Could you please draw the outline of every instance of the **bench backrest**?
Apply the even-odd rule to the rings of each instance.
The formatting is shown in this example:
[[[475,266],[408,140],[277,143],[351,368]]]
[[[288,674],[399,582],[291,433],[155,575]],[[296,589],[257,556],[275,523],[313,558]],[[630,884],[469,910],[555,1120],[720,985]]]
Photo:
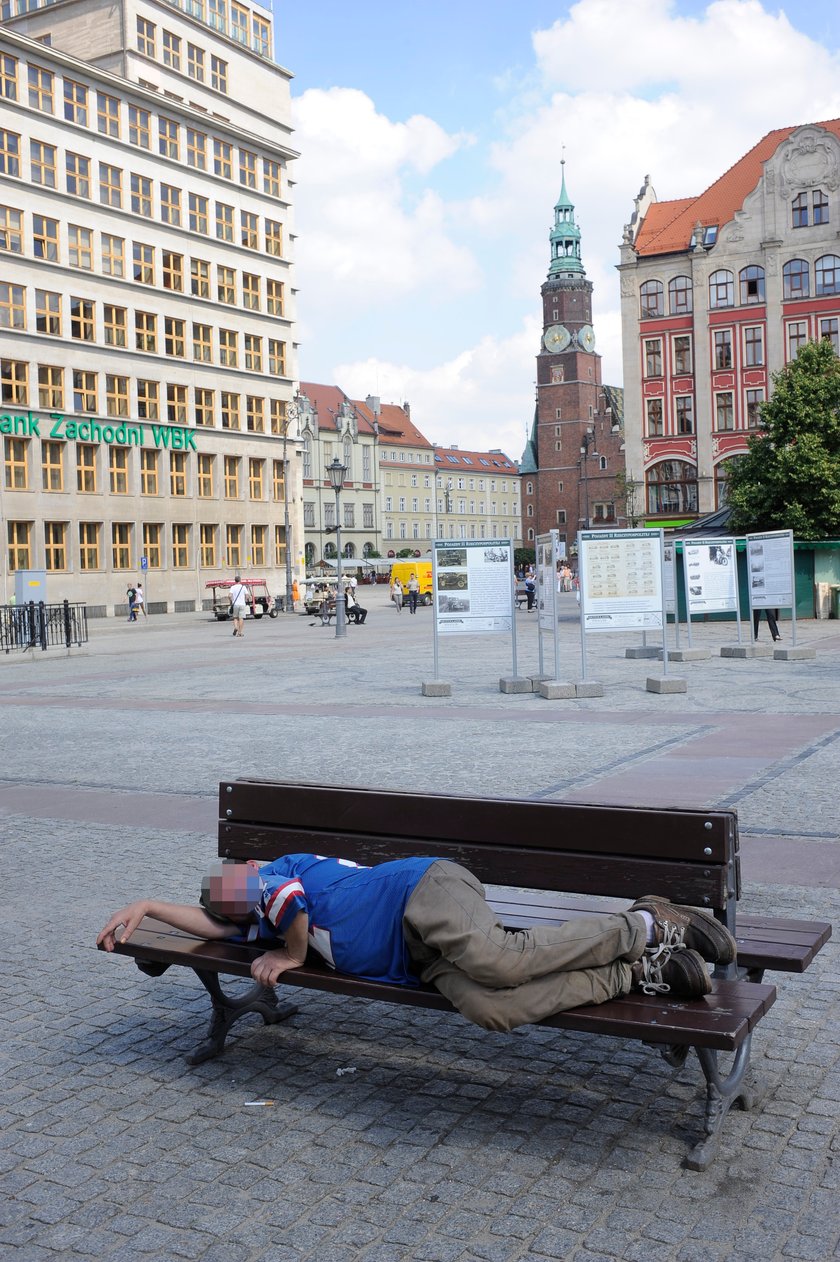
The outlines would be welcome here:
[[[626,897],[655,893],[685,903],[734,914],[734,900],[741,894],[736,812],[617,807],[548,801],[432,795],[239,779],[220,783],[219,855],[226,858],[271,860],[285,853],[307,852],[372,864],[413,855],[431,855],[461,863],[486,883],[556,891]]]

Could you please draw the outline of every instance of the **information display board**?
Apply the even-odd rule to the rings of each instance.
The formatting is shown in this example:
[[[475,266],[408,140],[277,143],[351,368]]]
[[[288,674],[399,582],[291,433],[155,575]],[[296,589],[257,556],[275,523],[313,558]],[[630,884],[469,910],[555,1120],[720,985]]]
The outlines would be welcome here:
[[[754,609],[766,609],[793,608],[794,601],[793,532],[788,530],[746,535],[747,561],[750,606]]]
[[[549,632],[553,631],[556,617],[555,542],[556,531],[550,534],[541,536],[536,540],[536,589],[539,625],[540,629]]]
[[[663,542],[664,585],[665,607],[667,613],[676,616],[677,611],[676,560],[676,546],[673,540]]]
[[[735,540],[730,538],[711,538],[696,540],[683,539],[683,555],[686,598],[688,615],[738,611],[737,564]]]
[[[581,586],[582,629],[587,632],[662,629],[664,624],[662,568],[662,531],[658,529],[630,529],[617,531],[593,530],[579,532],[579,570]]]
[[[473,634],[491,632],[511,632],[513,621],[513,555],[512,540],[434,541],[433,574],[436,628],[439,635]]]

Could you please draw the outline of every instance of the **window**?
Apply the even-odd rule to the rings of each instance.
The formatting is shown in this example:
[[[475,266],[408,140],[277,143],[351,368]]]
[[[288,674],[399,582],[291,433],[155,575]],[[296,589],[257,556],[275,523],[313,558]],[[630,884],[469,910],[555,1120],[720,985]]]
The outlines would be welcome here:
[[[661,461],[648,470],[646,476],[647,502],[648,512],[654,514],[676,514],[697,511],[697,471],[695,466],[679,460]]]
[[[236,301],[235,276],[235,269],[228,267],[219,265],[217,268],[217,293],[218,301],[228,304],[235,305]]]
[[[189,227],[191,231],[208,235],[208,198],[197,194],[189,193]]]
[[[744,367],[753,367],[764,366],[764,332],[762,326],[752,326],[744,328]]]
[[[263,459],[249,458],[249,495],[252,500],[263,500],[264,467],[265,463]]]
[[[238,498],[239,472],[240,457],[224,456],[224,497],[227,499],[233,499]]]
[[[187,493],[187,457],[185,452],[170,451],[170,494],[174,497],[184,497]]]
[[[670,314],[675,315],[691,314],[693,306],[692,282],[690,276],[679,276],[671,279],[668,285]]]
[[[16,253],[22,253],[22,212],[0,205],[0,250]]]
[[[64,487],[64,477],[63,458],[64,444],[53,441],[43,441],[42,446],[42,488],[49,492],[62,492]]]
[[[249,11],[235,0],[231,0],[230,16],[231,20],[231,26],[230,33],[233,39],[247,46],[249,42]]]
[[[169,423],[183,425],[188,424],[187,405],[187,386],[170,383],[167,386],[167,419]]]
[[[157,381],[138,379],[137,384],[137,409],[139,418],[151,421],[156,421],[160,420],[159,385]]]
[[[228,69],[227,62],[214,55],[211,55],[211,87],[215,90],[223,93],[227,93],[227,73]]]
[[[227,19],[226,0],[208,0],[208,24],[213,28],[225,32],[227,31]]]
[[[24,330],[26,326],[25,309],[25,287],[5,282],[0,282],[0,328]]]
[[[746,406],[746,419],[748,428],[753,429],[757,428],[761,425],[760,408],[764,400],[764,392],[761,388],[760,389],[747,390],[745,398]]]
[[[282,282],[274,280],[266,279],[266,305],[268,313],[273,316],[282,317],[284,314],[284,287]]]
[[[240,567],[242,526],[230,525],[226,527],[226,565],[231,568],[235,569]]]
[[[112,494],[128,494],[128,465],[129,449],[125,447],[111,446],[109,450],[109,468],[110,490]]]
[[[265,402],[264,398],[255,396],[246,395],[246,427],[248,431],[256,433],[265,433],[265,425],[264,408]]]
[[[189,568],[189,533],[190,527],[186,524],[172,524],[172,564],[174,569],[184,569]]]
[[[20,177],[20,136],[6,129],[0,129],[0,173],[16,177]]]
[[[33,139],[30,143],[30,169],[32,182],[53,189],[57,188],[56,154],[56,147]]]
[[[283,460],[272,460],[272,497],[275,502],[283,501],[285,493],[285,469]]]
[[[832,295],[840,293],[840,257],[832,254],[822,256],[816,260],[815,269],[816,296]]]
[[[693,395],[675,396],[675,406],[677,433],[682,435],[694,433],[693,406]]]
[[[75,411],[90,414],[96,413],[98,409],[98,394],[97,373],[84,370],[73,370],[73,406]]]
[[[262,339],[260,336],[251,334],[244,334],[244,366],[247,371],[260,373],[263,371],[262,350]]]
[[[151,245],[135,242],[133,246],[133,276],[135,281],[141,284],[153,286],[155,282],[154,256],[155,248]]]
[[[93,230],[69,224],[68,231],[68,241],[69,261],[70,265],[86,270],[92,270],[93,264]]]
[[[99,182],[100,202],[105,205],[117,208],[122,207],[122,177],[123,173],[121,169],[108,163],[100,162],[99,167]]]
[[[646,400],[647,424],[647,434],[652,437],[664,435],[663,402],[661,398],[654,398]]]
[[[185,358],[185,320],[172,317],[165,317],[164,324],[164,339],[165,355],[172,357]]]
[[[66,169],[66,188],[68,195],[90,199],[90,160],[80,155],[68,152],[65,159]]]
[[[251,310],[260,310],[260,277],[255,274],[242,273],[242,304],[244,308]]]
[[[281,165],[279,161],[271,160],[267,158],[263,160],[263,189],[266,194],[280,199],[281,193]]]
[[[15,490],[23,490],[28,489],[28,457],[29,441],[20,438],[6,437],[4,441],[4,462],[5,474],[4,479],[6,489]]]
[[[183,255],[164,250],[162,254],[162,275],[163,287],[172,291],[183,292],[184,286]]]
[[[808,333],[808,326],[806,321],[788,323],[787,327],[788,343],[788,360],[793,360],[798,355],[799,351],[806,342]]]
[[[112,523],[112,569],[117,570],[129,570],[131,566],[131,556],[130,537],[131,527],[129,523]]]
[[[233,242],[234,238],[234,207],[218,202],[216,204],[216,239]]]
[[[120,134],[119,102],[117,98],[102,92],[97,92],[97,124],[99,133],[114,138],[119,138]]]
[[[679,375],[689,375],[693,373],[692,354],[692,340],[690,335],[680,335],[673,338],[673,346],[674,374]]]
[[[275,565],[279,568],[285,567],[286,553],[286,549],[285,526],[275,525],[274,533],[275,545]]]
[[[129,142],[137,146],[147,149],[151,148],[150,116],[149,111],[139,106],[129,105]]]
[[[304,501],[303,506],[303,510],[304,526],[315,527],[315,506],[314,502]]]
[[[157,450],[149,448],[142,448],[140,453],[141,459],[141,494],[149,496],[158,494],[158,480],[159,454]]]
[[[732,329],[727,329],[714,331],[714,368],[719,370],[732,368]]]
[[[838,318],[823,318],[819,320],[820,341],[830,341],[836,354],[840,354],[840,339],[838,336]]]
[[[88,90],[86,86],[65,77],[63,81],[64,101],[64,120],[86,127],[88,123]]]
[[[103,320],[104,340],[106,345],[123,348],[127,347],[127,309],[111,304],[105,304],[103,310]]]
[[[146,218],[152,218],[152,180],[133,172],[130,178],[131,188],[131,211]]]
[[[71,296],[70,302],[71,322],[71,337],[81,341],[91,342],[95,341],[95,310],[93,302]]]
[[[270,42],[270,28],[269,23],[255,14],[252,15],[253,21],[253,27],[252,46],[254,50],[264,57],[270,57],[271,53]]]
[[[215,137],[213,143],[214,165],[214,173],[222,178],[232,179],[232,145]]]
[[[725,269],[721,269],[712,273],[709,278],[709,308],[720,308],[734,305],[734,278],[733,273]]]
[[[180,157],[180,127],[176,121],[160,116],[159,123],[159,151],[162,156],[178,161]]]
[[[64,411],[64,369],[58,366],[44,365],[38,365],[39,406],[45,410],[54,411]]]
[[[206,152],[207,135],[188,126],[186,130],[187,150],[187,164],[199,170],[206,170],[207,164]]]
[[[67,523],[45,522],[44,527],[45,551],[45,567],[47,571],[65,571],[67,567]]]
[[[194,297],[210,298],[210,265],[208,261],[192,258],[191,263],[191,292]]]
[[[813,225],[827,224],[829,221],[828,197],[820,190],[815,190],[812,195],[813,221]]]
[[[303,445],[302,466],[303,464],[302,474],[304,481],[312,478],[312,439],[307,435],[304,439]]]
[[[662,377],[662,340],[658,338],[644,341],[645,360],[645,378]]]
[[[257,185],[257,157],[255,153],[243,149],[239,149],[239,180],[242,185],[249,188],[256,189]]]
[[[106,374],[106,412],[109,417],[127,417],[129,413],[129,393],[128,378],[120,375]]]
[[[195,387],[195,425],[210,427],[215,426],[214,405],[214,390],[206,388]]]
[[[241,223],[241,242],[244,247],[255,250],[259,248],[258,227],[257,215],[250,212],[240,211]],[[281,237],[279,250],[269,250],[267,245],[267,253],[282,253],[282,239]]]
[[[125,244],[124,239],[104,233],[101,236],[102,266],[103,274],[122,278],[125,274],[125,261],[124,254]]]
[[[8,548],[8,567],[10,572],[17,570],[31,569],[31,539],[32,523],[10,521],[7,528]]]
[[[216,568],[216,526],[211,524],[200,524],[200,544],[201,566],[205,568]]]
[[[212,362],[212,351],[211,326],[201,323],[193,323],[193,358],[200,362]]]
[[[232,430],[239,430],[241,426],[240,419],[240,395],[222,390],[220,400],[221,428]]]
[[[664,316],[664,291],[662,282],[657,280],[651,280],[643,283],[640,288],[640,313],[642,319],[655,318]]]
[[[218,333],[219,339],[219,361],[220,365],[234,368],[238,367],[238,334],[236,330],[232,330],[220,328]]]
[[[156,57],[155,44],[155,24],[143,17],[137,17],[137,47],[139,52],[143,55],[152,58]]]
[[[739,276],[740,301],[741,305],[760,303],[765,302],[765,276],[764,269],[759,266],[748,266],[740,271]]]
[[[283,253],[283,227],[281,223],[267,219],[265,221],[265,252],[270,255],[282,257]]]
[[[148,569],[161,569],[161,540],[162,528],[159,523],[143,523],[143,553],[146,557]]]
[[[180,72],[181,66],[181,38],[171,32],[164,30],[162,33],[162,54],[163,64],[175,70]]]
[[[795,299],[808,297],[810,293],[809,265],[805,260],[795,259],[786,263],[783,267],[783,295],[785,299]]]
[[[198,82],[203,83],[205,80],[205,55],[204,50],[189,42],[187,48],[187,68],[189,77]]]
[[[28,91],[30,108],[46,113],[52,114],[54,110],[54,77],[52,73],[35,65],[30,63],[28,67]]]
[[[734,409],[732,392],[722,392],[715,395],[715,426],[718,431],[730,431],[734,429]]]
[[[791,205],[792,213],[792,224],[793,228],[798,228],[808,226],[809,219],[808,214],[808,194],[804,192],[794,198]]]
[[[76,457],[77,489],[80,493],[92,494],[97,492],[97,447],[92,444],[79,443],[76,447]]]
[[[212,498],[214,494],[214,456],[200,452],[197,458],[197,495],[201,498]]]
[[[99,523],[79,522],[79,529],[80,570],[85,571],[99,570],[100,566],[100,527]]]
[[[286,376],[286,343],[282,341],[274,339],[268,339],[268,370],[271,375],[282,376]]]
[[[33,253],[36,258],[57,262],[59,249],[58,236],[58,221],[38,214],[33,214]]]

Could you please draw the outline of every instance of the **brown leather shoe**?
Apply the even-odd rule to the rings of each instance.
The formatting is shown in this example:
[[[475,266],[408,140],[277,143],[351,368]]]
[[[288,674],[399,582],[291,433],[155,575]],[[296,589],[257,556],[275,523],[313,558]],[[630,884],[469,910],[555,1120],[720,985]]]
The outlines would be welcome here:
[[[628,909],[635,912],[645,911],[654,918],[654,929],[659,943],[675,944],[674,930],[681,934],[684,946],[699,953],[704,960],[726,966],[737,959],[737,942],[726,927],[709,915],[690,907],[678,906],[659,896],[642,896]]]
[[[697,951],[682,948],[675,950],[661,946],[647,949],[639,961],[632,965],[635,989],[650,995],[669,994],[677,998],[700,999],[711,991],[712,983],[704,961]]]

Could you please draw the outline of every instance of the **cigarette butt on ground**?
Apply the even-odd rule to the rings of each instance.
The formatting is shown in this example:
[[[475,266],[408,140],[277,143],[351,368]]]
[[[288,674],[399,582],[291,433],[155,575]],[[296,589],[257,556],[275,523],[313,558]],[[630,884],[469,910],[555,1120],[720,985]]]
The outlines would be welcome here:
[[[243,1102],[245,1107],[269,1107],[275,1104],[275,1100],[258,1100],[256,1101],[251,1101]]]

